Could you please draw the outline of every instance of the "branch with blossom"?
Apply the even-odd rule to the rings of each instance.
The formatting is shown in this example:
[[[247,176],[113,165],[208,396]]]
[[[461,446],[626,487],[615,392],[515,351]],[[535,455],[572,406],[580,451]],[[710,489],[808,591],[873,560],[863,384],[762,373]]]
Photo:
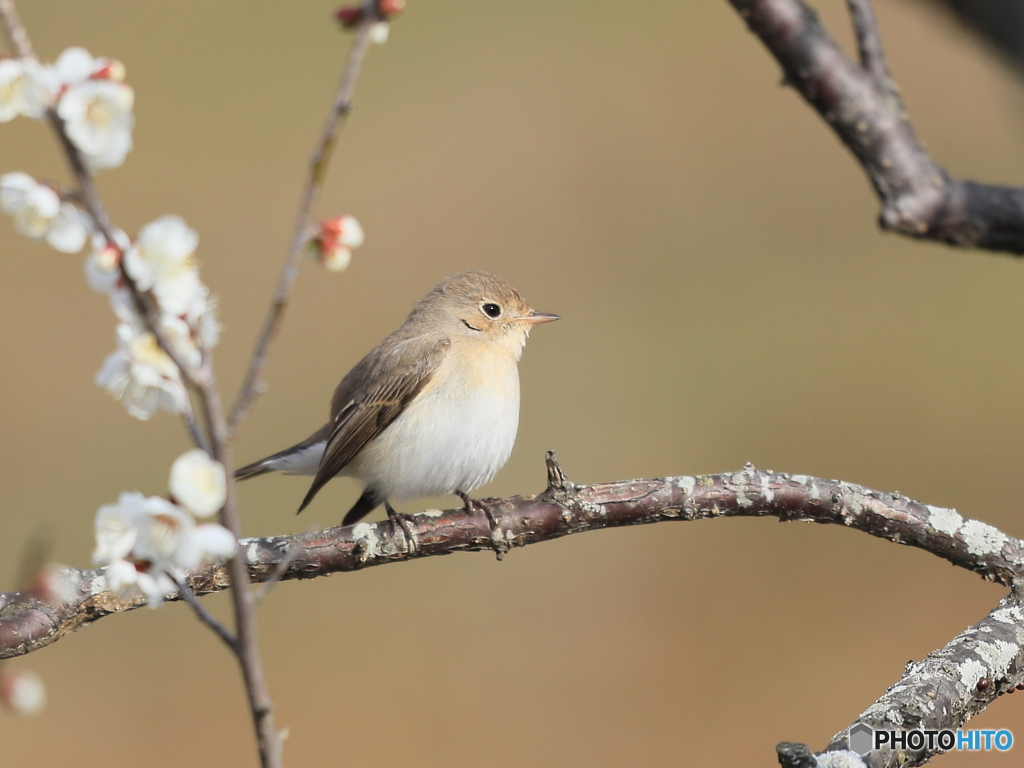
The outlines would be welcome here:
[[[165,216],[145,226],[135,241],[111,223],[91,182],[94,171],[121,165],[131,148],[133,92],[124,82],[125,67],[114,60],[94,57],[82,48],[67,49],[52,66],[39,63],[32,55],[28,35],[20,23],[11,0],[0,0],[0,16],[18,58],[6,60],[0,98],[6,104],[5,115],[47,119],[55,130],[80,188],[74,193],[63,193],[20,172],[0,177],[0,206],[14,217],[17,230],[71,252],[92,241],[86,272],[90,286],[106,295],[117,320],[118,349],[108,357],[95,378],[136,418],[147,420],[160,410],[183,415],[196,444],[210,449],[208,472],[220,475],[206,490],[220,489],[190,511],[206,514],[219,512],[221,524],[197,525],[191,512],[168,499],[125,492],[117,504],[102,506],[96,516],[97,544],[93,561],[106,566],[107,586],[122,596],[137,595],[156,608],[168,593],[176,593],[182,573],[208,559],[228,560],[232,576],[237,641],[231,645],[242,669],[263,766],[280,766],[281,739],[275,728],[256,643],[254,605],[247,589],[247,574],[234,555],[240,527],[228,475],[231,457],[225,441],[226,427],[213,372],[212,351],[220,336],[214,301],[200,278],[195,256],[199,236],[179,217]],[[201,484],[188,489],[190,473],[175,467],[173,493],[182,498],[196,498]],[[193,388],[205,421],[205,436],[195,420],[187,385]],[[195,463],[194,453],[178,461]]]
[[[12,216],[17,232],[72,254],[91,244],[85,270],[90,287],[106,295],[117,320],[117,349],[107,357],[96,376],[96,383],[109,391],[133,417],[147,421],[160,411],[181,415],[197,448],[181,456],[172,467],[170,498],[124,492],[117,503],[102,506],[96,516],[95,564],[104,566],[105,587],[122,600],[140,601],[156,608],[172,595],[188,598],[198,616],[230,646],[242,668],[262,766],[280,766],[282,739],[276,730],[257,645],[255,607],[246,567],[235,551],[240,525],[234,498],[228,424],[214,376],[212,351],[221,337],[215,299],[200,279],[196,255],[199,235],[178,216],[163,216],[146,225],[134,239],[113,224],[96,191],[93,173],[122,165],[132,148],[134,91],[125,81],[127,69],[118,60],[94,57],[82,47],[69,48],[52,64],[39,63],[12,0],[0,0],[0,21],[15,56],[0,59],[0,123],[22,116],[50,122],[79,187],[67,192],[19,171],[0,175],[0,210]],[[315,237],[308,231],[312,205],[323,178],[340,117],[346,114],[368,41],[386,42],[389,16],[401,10],[400,3],[365,2],[354,23],[356,38],[300,210],[301,225],[285,268],[286,282],[272,306],[282,308],[307,240],[313,256],[334,272],[345,268],[364,236],[358,222],[350,216],[327,219]],[[204,562],[225,562],[234,605],[234,635],[213,619],[192,597],[184,576]],[[249,393],[254,397],[272,333],[280,326],[281,312],[272,308],[270,325],[258,346]],[[9,702],[29,700],[25,685],[4,687],[0,678],[0,696]],[[219,514],[220,523],[196,523],[196,518]],[[59,605],[67,602],[57,587],[48,592]],[[232,432],[241,423],[236,412]]]

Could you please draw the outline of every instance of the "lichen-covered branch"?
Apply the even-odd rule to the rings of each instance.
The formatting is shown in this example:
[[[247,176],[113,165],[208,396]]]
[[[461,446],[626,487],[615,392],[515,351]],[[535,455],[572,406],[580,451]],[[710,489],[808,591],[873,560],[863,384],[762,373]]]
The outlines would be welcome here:
[[[240,547],[251,581],[306,579],[412,559],[468,551],[495,550],[501,555],[513,548],[592,530],[651,523],[737,517],[775,516],[781,520],[843,525],[898,543],[921,548],[988,579],[1007,584],[1024,572],[1024,543],[984,523],[961,517],[957,512],[840,481],[756,470],[751,465],[735,472],[702,476],[686,476],[577,486],[567,481],[553,458],[548,456],[548,488],[539,495],[484,500],[497,525],[492,529],[485,513],[468,514],[464,509],[425,512],[411,517],[410,531],[416,540],[411,548],[401,527],[393,529],[387,521],[300,534],[241,540]],[[73,598],[65,604],[46,604],[25,593],[0,593],[0,658],[22,655],[52,643],[77,628],[110,614],[131,610],[143,603],[124,601],[107,592],[102,570],[65,570]],[[225,567],[212,567],[190,574],[189,583],[196,596],[222,590],[230,584]]]
[[[864,168],[882,204],[879,220],[881,227],[917,238],[933,239],[953,245],[1024,254],[1024,188],[982,184],[950,178],[944,169],[935,163],[919,141],[888,76],[873,12],[867,0],[850,0],[862,63],[849,60],[824,28],[812,9],[800,0],[728,0],[783,68],[786,80],[820,114]]]
[[[862,724],[876,731],[956,731],[1001,695],[1024,689],[1024,612],[1021,605],[1024,594],[1024,581],[1015,580],[1010,594],[982,621],[967,629],[942,648],[930,654],[921,662],[909,663],[901,679],[845,729],[836,735],[828,747],[808,762],[809,750],[803,745],[788,743],[778,745],[782,765],[828,766],[841,765],[847,768],[892,768],[922,765],[943,751],[937,738],[918,749],[888,745],[861,755],[848,751],[850,729]]]

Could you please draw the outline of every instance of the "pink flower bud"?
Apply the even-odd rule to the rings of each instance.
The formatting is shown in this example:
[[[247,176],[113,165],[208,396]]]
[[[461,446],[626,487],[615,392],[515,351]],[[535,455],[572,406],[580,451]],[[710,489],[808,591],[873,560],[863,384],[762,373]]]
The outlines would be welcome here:
[[[362,19],[363,11],[361,6],[344,6],[335,12],[335,17],[344,29],[351,29],[358,25]]]
[[[95,253],[95,257],[98,266],[106,270],[111,271],[119,267],[122,257],[122,251],[118,247],[108,243]]]
[[[100,80],[108,80],[116,82],[124,82],[126,75],[126,69],[124,65],[121,61],[114,59],[102,59],[102,66],[92,73],[91,79]]]
[[[349,265],[351,258],[351,249],[359,247],[363,243],[364,237],[362,227],[354,217],[347,215],[321,220],[317,233],[311,237],[308,246],[311,256],[332,271],[341,271]]]

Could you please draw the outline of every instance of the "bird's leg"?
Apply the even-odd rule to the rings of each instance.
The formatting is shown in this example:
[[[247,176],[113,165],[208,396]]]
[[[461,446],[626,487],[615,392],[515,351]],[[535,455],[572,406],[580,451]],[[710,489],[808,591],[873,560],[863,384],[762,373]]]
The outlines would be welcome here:
[[[397,535],[397,527],[401,527],[406,541],[408,554],[414,554],[418,547],[410,516],[399,513],[385,500],[384,505],[390,521],[392,529],[392,536]]]
[[[488,521],[491,533],[491,541],[494,549],[499,560],[503,558],[504,554],[508,551],[509,547],[502,537],[496,520],[488,506],[479,500],[471,498],[468,494],[461,490],[457,489],[455,493],[464,503],[464,508],[467,514],[473,515],[478,510],[484,513]]]

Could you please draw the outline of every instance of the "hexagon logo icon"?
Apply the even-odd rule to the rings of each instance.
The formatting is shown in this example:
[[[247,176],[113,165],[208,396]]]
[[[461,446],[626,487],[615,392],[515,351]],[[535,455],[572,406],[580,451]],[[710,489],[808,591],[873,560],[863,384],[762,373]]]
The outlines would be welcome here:
[[[873,747],[873,739],[874,729],[863,723],[859,722],[849,728],[848,735],[848,744],[850,750],[862,756],[871,751]]]

